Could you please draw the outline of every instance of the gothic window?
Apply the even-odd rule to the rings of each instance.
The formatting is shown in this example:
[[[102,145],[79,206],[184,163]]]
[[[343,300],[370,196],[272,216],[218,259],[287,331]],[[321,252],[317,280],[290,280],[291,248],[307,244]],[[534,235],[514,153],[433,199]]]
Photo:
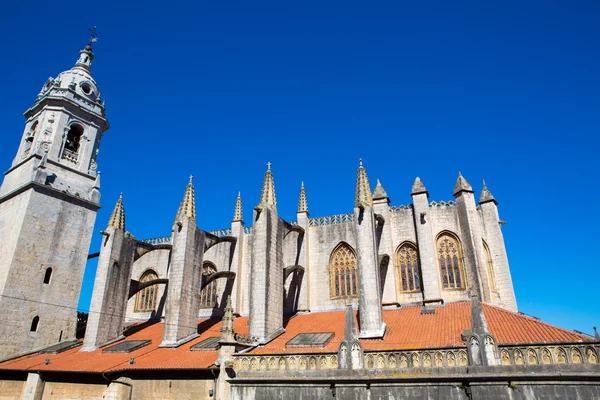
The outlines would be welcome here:
[[[398,269],[401,283],[400,290],[404,292],[417,292],[421,290],[419,261],[417,249],[415,245],[406,241],[396,250],[396,266]]]
[[[135,306],[135,312],[143,312],[154,311],[156,307],[157,300],[158,294],[158,285],[156,284],[144,288],[137,294]],[[154,271],[150,270],[144,273],[141,277],[139,281],[141,283],[149,282],[158,279],[158,275]]]
[[[444,232],[437,238],[437,247],[439,267],[442,280],[442,285],[444,289],[464,289],[465,285],[463,273],[464,267],[463,263],[462,250],[457,238],[452,234],[448,232]]]
[[[39,316],[35,316],[32,321],[30,329],[31,332],[36,332],[38,328],[39,322]]]
[[[70,128],[67,134],[64,147],[62,158],[73,162],[77,162],[81,139],[83,134],[83,128],[79,125],[73,124]]]
[[[31,125],[27,134],[25,138],[25,143],[23,151],[23,157],[27,156],[29,153],[31,149],[35,136],[39,122],[39,121],[35,120]]]
[[[201,293],[200,298],[200,308],[214,308],[217,304],[217,283],[215,279],[212,282],[205,286]],[[203,264],[202,273],[202,280],[204,281],[210,277],[213,274],[217,272],[216,267],[211,263],[207,262]]]
[[[52,273],[52,268],[50,267],[48,267],[45,272],[43,283],[45,284],[49,284],[51,279]]]
[[[497,288],[494,268],[490,250],[488,246],[484,240],[483,242],[483,246],[485,251],[487,264],[487,269],[489,280],[489,287],[491,291],[497,292]]]
[[[332,253],[330,261],[330,285],[332,298],[351,297],[358,297],[358,284],[357,257],[352,247],[345,243],[342,243],[336,247]]]

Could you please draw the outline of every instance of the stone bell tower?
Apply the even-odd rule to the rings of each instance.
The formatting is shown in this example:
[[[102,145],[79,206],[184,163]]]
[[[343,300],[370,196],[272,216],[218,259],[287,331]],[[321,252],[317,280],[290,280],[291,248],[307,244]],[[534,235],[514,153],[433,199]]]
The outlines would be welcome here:
[[[100,198],[100,183],[96,160],[102,135],[109,127],[98,87],[91,75],[92,43],[95,39],[93,34],[90,42],[80,53],[80,57],[73,68],[47,80],[32,106],[23,113],[26,119],[24,133],[12,165],[6,172],[0,191],[0,308],[4,312],[0,329],[0,358],[39,348],[75,337],[76,309],[92,233]]]

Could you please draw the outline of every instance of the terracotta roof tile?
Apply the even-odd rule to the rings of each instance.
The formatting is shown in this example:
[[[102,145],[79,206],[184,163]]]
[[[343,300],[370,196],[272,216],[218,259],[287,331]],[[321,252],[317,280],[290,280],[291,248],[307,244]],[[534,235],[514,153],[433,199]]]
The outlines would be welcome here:
[[[219,355],[217,350],[191,351],[190,347],[210,337],[220,337],[221,321],[216,319],[203,319],[198,321],[201,333],[199,337],[176,348],[159,348],[164,327],[164,323],[155,323],[127,336],[126,340],[151,340],[151,344],[129,353],[102,353],[102,348],[89,352],[80,352],[81,346],[58,354],[33,354],[0,363],[0,370],[30,370],[76,372],[95,372],[152,369],[201,369],[213,367]],[[365,350],[407,350],[429,348],[464,347],[461,337],[462,331],[471,327],[471,302],[463,301],[446,304],[436,308],[434,314],[421,314],[421,306],[406,306],[396,310],[383,310],[383,316],[388,328],[382,340],[361,340]],[[257,347],[251,353],[266,354],[335,352],[343,339],[345,310],[295,315],[284,320],[285,333],[264,346]],[[593,341],[593,338],[550,325],[530,317],[486,304],[481,304],[490,330],[500,344],[525,343],[543,343]],[[312,333],[333,331],[334,337],[322,348],[285,348],[286,343],[300,333]],[[235,331],[240,334],[248,335],[248,317],[239,317],[234,322]],[[130,358],[134,358],[134,364],[129,363]],[[45,364],[47,358],[50,364]]]

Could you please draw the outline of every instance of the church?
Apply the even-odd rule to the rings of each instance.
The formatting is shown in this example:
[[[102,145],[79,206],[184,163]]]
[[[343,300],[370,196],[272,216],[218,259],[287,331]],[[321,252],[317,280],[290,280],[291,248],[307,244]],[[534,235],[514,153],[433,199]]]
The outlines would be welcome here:
[[[0,306],[4,317],[0,329],[0,399],[367,399],[432,398],[471,399],[600,398],[600,338],[556,327],[518,312],[496,198],[485,183],[478,196],[461,173],[448,188],[453,200],[432,202],[425,184],[418,178],[406,184],[413,203],[393,206],[381,181],[371,190],[365,162],[357,161],[354,208],[337,215],[314,217],[309,215],[309,196],[303,184],[299,189],[296,220],[290,222],[278,216],[274,166],[267,164],[260,199],[232,200],[232,219],[215,231],[206,231],[197,225],[193,178],[181,191],[181,204],[161,238],[139,238],[126,225],[126,199],[121,194],[108,221],[95,221],[100,204],[100,176],[97,161],[99,145],[109,126],[99,88],[92,76],[92,40],[72,68],[47,81],[28,110],[21,142],[0,188]],[[87,260],[99,257],[85,335],[76,311]],[[102,234],[101,249],[90,249],[92,234]],[[252,221],[243,221],[242,206],[253,206]]]

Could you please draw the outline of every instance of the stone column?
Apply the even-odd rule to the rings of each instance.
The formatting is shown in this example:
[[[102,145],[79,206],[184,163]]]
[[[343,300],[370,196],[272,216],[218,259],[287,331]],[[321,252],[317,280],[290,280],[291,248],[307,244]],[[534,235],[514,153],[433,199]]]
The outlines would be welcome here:
[[[413,213],[416,232],[420,266],[422,277],[422,282],[423,298],[427,300],[441,299],[439,276],[439,270],[436,258],[436,249],[429,214],[429,209],[428,192],[418,176],[413,185],[411,193],[413,200]]]
[[[310,311],[310,282],[309,249],[309,216],[308,212],[297,212],[297,224],[304,229],[304,233],[300,250],[300,254],[298,263],[304,268],[304,274],[302,278],[302,282],[300,292],[298,306],[298,311]]]
[[[174,347],[198,335],[197,328],[201,282],[201,271],[203,259],[205,233],[197,228],[195,219],[189,218],[182,218],[173,225],[171,262],[168,277],[169,281],[165,312],[165,325],[161,347]]]
[[[109,226],[105,232],[100,253],[84,341],[81,351],[93,351],[101,345],[117,338],[122,335],[130,285],[132,268],[135,252],[135,240],[128,232]]]

